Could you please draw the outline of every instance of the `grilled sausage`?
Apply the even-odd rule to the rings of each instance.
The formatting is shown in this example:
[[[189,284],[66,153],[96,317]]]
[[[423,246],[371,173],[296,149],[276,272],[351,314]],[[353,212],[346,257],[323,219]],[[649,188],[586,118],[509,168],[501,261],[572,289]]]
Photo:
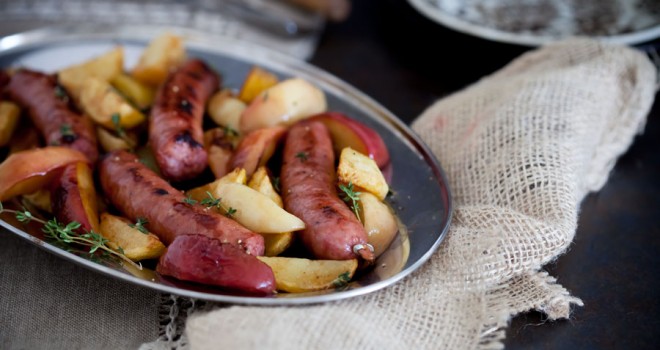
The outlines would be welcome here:
[[[140,162],[136,156],[125,151],[116,151],[108,154],[99,164],[99,173],[102,188],[114,206],[132,220],[144,218],[148,221],[147,228],[159,237],[167,245],[171,244],[177,236],[185,234],[199,234],[217,239],[224,243],[231,243],[239,246],[250,254],[257,255],[262,255],[264,251],[264,241],[262,236],[251,231],[232,220],[202,207],[189,204],[184,202],[185,196]]]
[[[303,121],[295,125],[290,129],[286,139],[281,176],[282,191],[285,209],[305,222],[306,229],[300,232],[303,243],[319,259],[343,260],[358,257],[370,262],[374,259],[373,251],[367,243],[367,233],[355,216],[343,201],[337,196],[334,164],[335,160],[331,139],[327,128],[320,122]]]
[[[161,87],[150,115],[149,132],[149,141],[158,164],[164,176],[168,179],[175,181],[190,179],[201,173],[207,165],[207,154],[203,146],[203,137],[202,122],[206,102],[211,95],[218,87],[220,79],[203,61],[195,59],[187,62],[175,72],[171,74]]]
[[[11,99],[27,110],[31,119],[44,138],[48,145],[57,145],[66,146],[81,152],[93,163],[98,157],[98,152],[95,132],[91,121],[83,115],[73,110],[70,99],[62,87],[58,86],[55,77],[38,72],[23,69],[18,71],[11,77],[7,89]]]
[[[160,259],[157,268],[157,272],[163,275],[171,276],[181,280],[191,281],[199,283],[214,285],[256,294],[272,294],[275,290],[275,280],[274,275],[270,267],[253,256],[247,254],[236,247],[205,236],[197,235],[184,235],[176,237],[165,253]]]

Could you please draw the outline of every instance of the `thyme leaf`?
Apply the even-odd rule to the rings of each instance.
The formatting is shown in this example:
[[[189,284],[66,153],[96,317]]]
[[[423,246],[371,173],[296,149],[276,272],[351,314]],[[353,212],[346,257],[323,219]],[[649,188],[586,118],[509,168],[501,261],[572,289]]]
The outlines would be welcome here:
[[[148,220],[146,218],[142,217],[138,217],[135,224],[129,224],[130,227],[135,229],[139,231],[144,234],[149,234],[148,229],[144,225],[148,224]]]
[[[362,192],[355,191],[354,186],[351,181],[347,185],[339,184],[339,188],[342,192],[341,196],[342,200],[348,204],[351,208],[359,221],[362,223],[361,217],[360,215],[358,201],[360,200],[359,196]]]

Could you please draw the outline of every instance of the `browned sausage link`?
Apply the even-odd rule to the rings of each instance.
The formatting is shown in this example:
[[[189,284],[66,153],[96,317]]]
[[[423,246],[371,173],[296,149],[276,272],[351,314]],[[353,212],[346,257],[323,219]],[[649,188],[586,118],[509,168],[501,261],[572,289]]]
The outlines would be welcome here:
[[[95,132],[91,121],[83,115],[72,110],[71,102],[64,89],[58,86],[54,77],[38,72],[23,69],[18,71],[11,77],[8,87],[8,91],[11,99],[26,109],[33,122],[44,138],[48,145],[57,145],[66,146],[79,151],[87,156],[92,164],[98,157],[98,152]]]
[[[203,147],[203,138],[202,121],[206,102],[211,95],[218,87],[220,79],[203,61],[195,59],[187,62],[175,72],[171,74],[160,89],[151,113],[149,129],[149,141],[163,175],[167,178],[174,181],[180,181],[192,178],[200,174],[207,165],[207,154]]]
[[[218,239],[223,243],[237,244],[253,255],[262,255],[264,251],[264,242],[263,237],[251,231],[232,220],[198,205],[192,205],[184,202],[185,196],[140,162],[136,156],[124,151],[116,151],[109,154],[101,160],[99,167],[99,173],[102,189],[109,198],[112,204],[132,220],[143,218],[147,219],[148,223],[146,227],[155,234],[168,246],[177,236],[185,234],[198,234]]]
[[[317,258],[341,260],[360,257],[368,261],[374,261],[373,252],[367,248],[367,233],[355,216],[343,201],[338,197],[335,185],[334,153],[329,132],[322,123],[305,121],[294,125],[287,136],[284,151],[284,161],[281,174],[281,180],[285,209],[305,222],[306,229],[300,232],[304,244]]]

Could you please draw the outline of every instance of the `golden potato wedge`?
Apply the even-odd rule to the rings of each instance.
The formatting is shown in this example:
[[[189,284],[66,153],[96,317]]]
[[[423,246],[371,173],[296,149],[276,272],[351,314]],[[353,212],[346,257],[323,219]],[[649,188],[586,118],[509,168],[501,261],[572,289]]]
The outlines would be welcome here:
[[[230,128],[233,130],[239,130],[240,117],[247,106],[243,101],[233,96],[232,92],[228,89],[224,89],[214,94],[209,100],[207,107],[207,111],[212,119],[217,125]]]
[[[252,67],[245,80],[240,91],[238,98],[244,102],[249,103],[263,91],[277,84],[279,80],[276,75],[257,66]]]
[[[374,249],[374,253],[377,257],[388,248],[398,231],[399,227],[393,213],[388,206],[371,193],[367,192],[360,192],[358,203],[363,224],[368,235],[368,243],[372,245]]]
[[[123,56],[124,54],[123,47],[119,46],[102,55],[80,64],[69,67],[64,69],[58,73],[58,81],[76,101],[79,101],[83,88],[83,84],[88,77],[94,77],[107,82],[111,80],[123,71]]]
[[[20,116],[20,110],[19,106],[12,102],[8,101],[0,101],[0,147],[3,147],[8,144],[17,126]]]
[[[164,82],[170,72],[178,67],[185,59],[186,54],[183,39],[170,33],[165,33],[151,41],[140,57],[138,63],[131,72],[132,77],[144,84],[155,87]]]
[[[130,104],[123,96],[116,92],[108,82],[94,77],[89,77],[83,82],[82,89],[80,96],[80,104],[82,108],[91,118],[96,123],[110,129],[115,129],[117,125],[123,128],[131,128],[143,123],[146,119],[145,115]],[[113,120],[113,115],[118,115],[118,120]]]
[[[375,195],[379,200],[383,200],[389,191],[389,187],[383,175],[375,161],[367,156],[356,151],[347,146],[342,150],[337,171],[338,181],[344,184],[352,183],[358,190],[365,190]]]
[[[134,261],[138,261],[146,259],[152,259],[160,257],[165,251],[165,246],[154,234],[148,233],[143,233],[136,229],[130,226],[131,222],[124,218],[119,217],[106,213],[101,213],[100,234],[115,245],[114,249],[121,247],[125,256]]]
[[[283,207],[283,202],[280,195],[275,190],[268,175],[265,167],[260,167],[253,175],[248,184],[250,188],[254,189],[270,198],[275,203],[280,207]],[[265,256],[276,256],[280,254],[290,247],[294,239],[294,235],[291,231],[286,233],[276,234],[262,234],[265,241]]]
[[[97,138],[103,149],[107,152],[109,152],[120,149],[127,150],[133,149],[137,144],[137,139],[136,135],[131,133],[127,133],[125,138],[118,137],[118,136],[102,127],[97,127],[96,130],[97,134]]]
[[[155,95],[155,89],[138,81],[132,77],[122,73],[115,76],[110,82],[120,93],[128,99],[140,109],[144,109],[152,105]]]
[[[186,191],[186,195],[190,196],[190,198],[197,201],[201,201],[208,197],[207,191],[208,192],[216,196],[218,186],[229,183],[235,183],[243,185],[246,183],[247,176],[245,170],[240,168],[236,168],[236,169],[217,180],[202,186]]]
[[[277,257],[269,257],[259,256],[258,259],[270,266],[274,273],[277,287],[278,290],[292,293],[313,291],[331,288],[338,288],[347,284],[352,278],[357,268],[358,264],[357,259],[347,260],[313,260],[297,258]]]

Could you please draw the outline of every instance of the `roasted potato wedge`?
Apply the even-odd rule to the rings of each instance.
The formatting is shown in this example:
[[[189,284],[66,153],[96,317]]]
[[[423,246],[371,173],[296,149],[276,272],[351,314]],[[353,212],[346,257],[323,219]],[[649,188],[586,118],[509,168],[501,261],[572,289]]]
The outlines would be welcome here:
[[[231,90],[225,89],[214,94],[209,100],[207,107],[207,111],[214,122],[218,125],[229,128],[233,130],[239,130],[240,117],[247,106],[243,101],[233,96]]]
[[[259,256],[258,259],[270,266],[274,273],[277,287],[278,290],[292,293],[313,291],[331,288],[338,288],[347,284],[352,278],[357,268],[358,264],[356,259],[348,260],[312,260],[299,258],[277,257],[269,257]]]
[[[20,116],[20,110],[19,106],[12,102],[6,101],[0,101],[0,147],[4,147],[10,140],[18,124]]]
[[[359,206],[363,224],[368,235],[368,243],[372,245],[374,249],[374,253],[377,257],[388,248],[398,231],[398,225],[393,213],[388,206],[371,193],[367,192],[360,192],[358,204]]]
[[[138,63],[132,71],[132,77],[144,84],[154,87],[158,86],[164,82],[170,72],[178,67],[185,60],[186,54],[183,39],[170,33],[166,33],[152,40],[142,54]]]
[[[140,109],[144,109],[152,105],[155,95],[155,89],[138,81],[132,77],[122,73],[114,77],[110,82],[120,93],[128,99]]]
[[[375,161],[367,156],[356,151],[347,146],[342,150],[337,171],[338,179],[343,184],[352,184],[358,189],[367,191],[375,195],[379,200],[383,200],[389,191],[389,186]]]
[[[119,46],[114,49],[102,55],[80,64],[66,68],[58,73],[58,81],[76,101],[79,101],[83,88],[86,79],[90,77],[94,77],[106,82],[110,81],[116,76],[122,73],[123,69],[123,47]]]
[[[97,138],[102,148],[107,152],[109,152],[120,149],[127,150],[133,149],[136,146],[138,142],[136,135],[131,133],[126,133],[126,137],[124,138],[119,137],[102,127],[97,127],[96,130],[97,134]]]
[[[124,218],[119,217],[106,213],[101,213],[100,234],[114,244],[113,250],[121,247],[125,256],[134,261],[138,261],[146,259],[152,259],[160,257],[165,251],[165,246],[154,234],[141,232],[137,229],[130,226],[131,222]]]
[[[82,108],[91,118],[96,123],[112,130],[118,126],[124,128],[131,128],[143,123],[146,119],[145,115],[130,104],[123,96],[116,92],[108,82],[94,77],[90,77],[83,82],[82,89],[80,96],[80,104]],[[113,116],[118,116],[118,119],[113,120]]]
[[[279,80],[276,75],[257,66],[253,66],[248,74],[243,84],[238,96],[239,99],[246,103],[250,103],[261,93],[265,90],[277,84]]]
[[[202,186],[186,191],[186,195],[197,201],[201,201],[208,197],[207,191],[215,196],[218,187],[223,184],[231,183],[235,183],[243,185],[246,183],[247,176],[245,170],[240,168],[236,168],[236,169],[217,180]]]

